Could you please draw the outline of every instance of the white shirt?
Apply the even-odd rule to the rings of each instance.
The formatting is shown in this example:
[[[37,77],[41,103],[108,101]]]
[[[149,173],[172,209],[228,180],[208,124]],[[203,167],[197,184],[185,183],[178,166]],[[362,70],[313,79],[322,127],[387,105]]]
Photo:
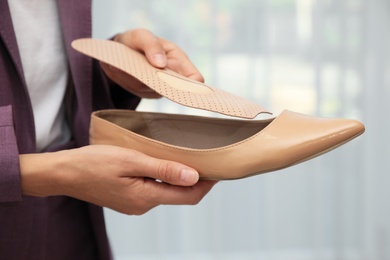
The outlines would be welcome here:
[[[67,60],[61,32],[59,17],[57,9],[57,4],[55,0],[8,0],[9,5],[25,77],[33,111],[35,126],[37,150],[41,151],[51,146],[60,144],[66,142],[71,136],[69,128],[65,119],[65,111],[63,103],[68,77],[68,71]]]

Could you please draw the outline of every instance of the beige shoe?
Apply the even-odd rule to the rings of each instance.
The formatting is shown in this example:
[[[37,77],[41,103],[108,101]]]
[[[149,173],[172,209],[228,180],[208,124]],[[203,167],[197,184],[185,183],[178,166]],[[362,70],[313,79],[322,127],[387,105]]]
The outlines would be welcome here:
[[[356,137],[364,132],[364,127],[359,121],[344,119],[331,119],[312,117],[288,111],[282,113],[274,119],[258,120],[244,120],[222,119],[194,116],[141,112],[122,110],[104,110],[93,113],[92,118],[90,136],[91,144],[109,144],[133,149],[154,157],[179,162],[194,168],[198,171],[202,179],[214,179],[221,180],[242,178],[258,174],[282,169],[315,157],[333,149]]]
[[[364,132],[364,125],[355,120],[319,118],[286,111],[274,118],[262,120],[219,119],[206,117],[120,110],[102,110],[92,114],[90,133],[91,144],[104,144],[115,145],[133,149],[154,157],[183,163],[197,170],[202,179],[213,179],[220,180],[241,178],[285,168],[323,154],[351,140]],[[72,46],[81,52],[118,68],[139,80],[160,94],[180,104],[242,118],[252,118],[261,113],[269,113],[260,106],[250,101],[226,92],[186,78],[171,71],[154,68],[148,63],[143,55],[119,43],[104,40],[82,39],[73,42]]]

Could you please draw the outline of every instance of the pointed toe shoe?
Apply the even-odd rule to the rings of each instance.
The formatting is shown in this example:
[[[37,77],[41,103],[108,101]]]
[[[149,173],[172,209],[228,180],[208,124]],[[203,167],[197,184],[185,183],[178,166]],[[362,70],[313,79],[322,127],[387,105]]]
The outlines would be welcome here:
[[[194,168],[199,172],[201,178],[219,180],[238,179],[285,168],[318,156],[335,148],[351,140],[364,132],[364,126],[357,120],[320,118],[304,115],[286,110],[274,118],[262,120],[247,120],[214,118],[195,116],[120,110],[104,110],[93,113],[91,122],[90,135],[91,144],[109,144],[133,149],[154,157],[179,162]]]

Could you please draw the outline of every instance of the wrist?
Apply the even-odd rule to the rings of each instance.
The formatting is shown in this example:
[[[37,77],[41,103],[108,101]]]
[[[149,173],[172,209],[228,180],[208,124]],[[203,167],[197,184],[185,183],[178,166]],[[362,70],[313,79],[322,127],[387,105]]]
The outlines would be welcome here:
[[[26,195],[42,197],[60,195],[64,195],[63,193],[64,185],[67,184],[64,172],[64,163],[67,157],[62,155],[63,152],[53,152],[51,153],[23,154],[19,156],[20,163],[21,181],[22,191],[23,195]]]

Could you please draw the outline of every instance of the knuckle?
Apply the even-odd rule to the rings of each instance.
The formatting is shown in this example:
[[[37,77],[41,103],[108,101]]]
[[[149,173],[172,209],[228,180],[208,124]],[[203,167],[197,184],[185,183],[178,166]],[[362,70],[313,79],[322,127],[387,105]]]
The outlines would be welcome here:
[[[179,46],[172,42],[162,38],[159,38],[159,40],[164,47],[165,48],[171,50],[181,51],[181,48]],[[184,51],[183,52],[184,54]]]
[[[131,215],[140,216],[148,212],[150,210],[146,208],[142,208],[142,207],[140,208],[132,209],[132,211]]]
[[[135,35],[137,35],[145,33],[150,33],[150,31],[144,28],[136,28],[132,30],[132,33]]]
[[[149,206],[141,200],[132,205],[128,210],[128,215],[134,215],[139,216],[144,214],[148,212],[151,208],[151,206]]]
[[[168,182],[172,180],[174,176],[173,175],[172,167],[166,162],[160,162],[157,169],[157,178],[160,180],[164,181],[168,181]]]
[[[132,38],[137,41],[144,41],[142,40],[146,37],[154,36],[151,31],[150,31],[146,29],[141,28],[137,28],[137,29],[132,30],[131,35]]]
[[[199,194],[194,196],[190,199],[189,204],[190,205],[195,205],[199,204],[203,197],[204,196],[202,196]]]

